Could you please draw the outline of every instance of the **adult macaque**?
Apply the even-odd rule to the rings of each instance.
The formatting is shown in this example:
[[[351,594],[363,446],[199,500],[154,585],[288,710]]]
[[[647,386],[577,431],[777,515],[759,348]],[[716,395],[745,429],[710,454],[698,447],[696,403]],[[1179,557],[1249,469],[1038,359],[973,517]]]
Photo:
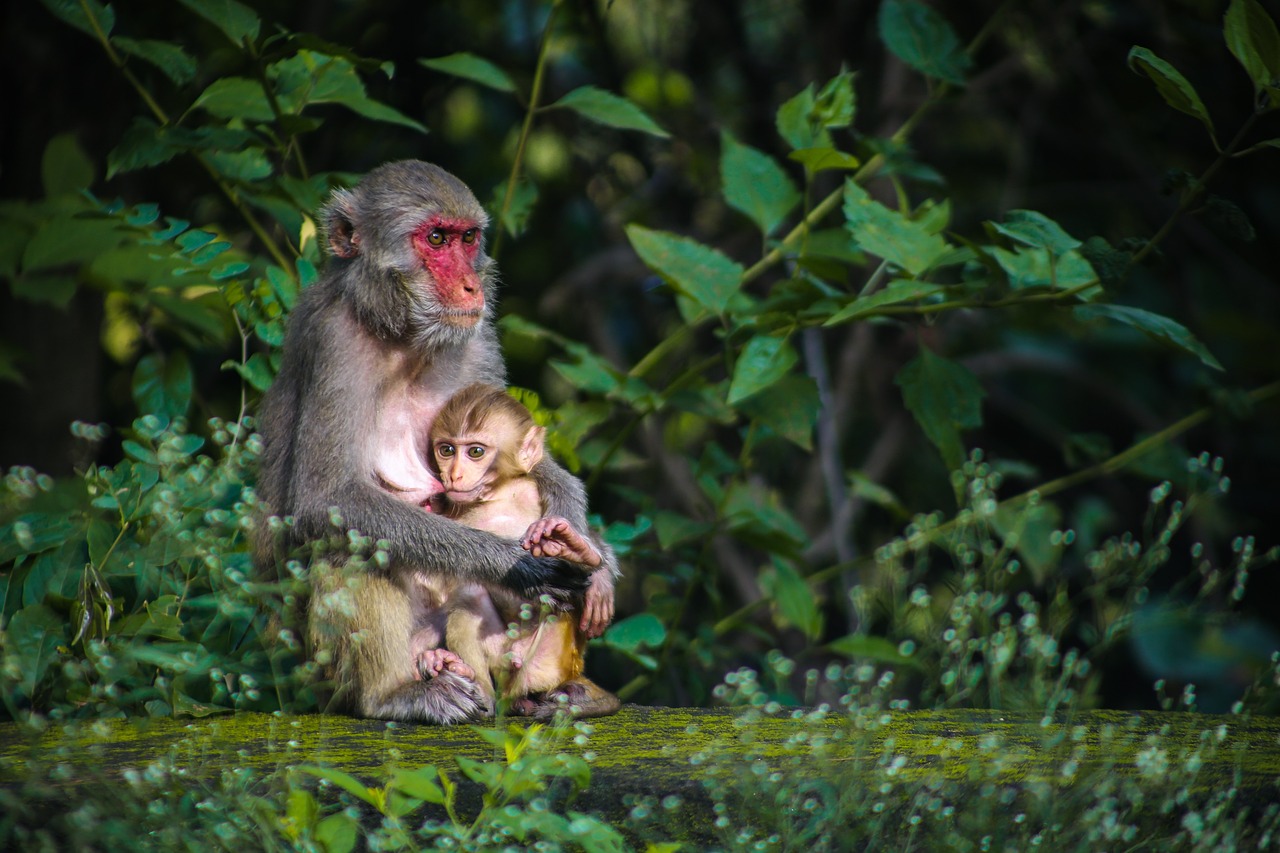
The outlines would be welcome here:
[[[562,706],[575,717],[603,716],[619,710],[619,699],[582,675],[587,637],[583,626],[598,622],[606,625],[613,615],[612,575],[596,571],[588,588],[582,615],[568,618],[569,614],[539,618],[537,602],[491,584],[463,583],[448,592],[447,650],[414,640],[415,653],[423,670],[433,675],[446,672],[475,677],[490,709],[497,710],[495,680],[512,713],[548,718]],[[563,517],[546,516],[533,471],[544,457],[544,429],[536,425],[528,410],[499,387],[479,383],[463,389],[444,406],[430,428],[430,446],[444,492],[432,499],[432,506],[448,517],[499,536],[520,539],[522,546],[534,553],[566,559],[594,569],[601,565],[601,553]]]
[[[518,543],[467,527],[416,505],[441,489],[430,468],[427,429],[442,405],[458,390],[476,381],[505,385],[505,371],[493,325],[495,269],[482,244],[487,218],[469,188],[444,170],[420,161],[401,161],[374,169],[352,190],[337,190],[322,215],[332,258],[320,280],[304,291],[290,319],[279,376],[263,401],[258,421],[264,444],[257,490],[271,511],[292,519],[281,542],[264,533],[258,548],[264,561],[304,543],[327,540],[337,523],[384,545],[389,558],[386,568],[366,571],[352,584],[340,572],[315,570],[308,628],[312,647],[334,685],[334,705],[357,715],[381,719],[457,722],[480,714],[482,695],[474,682],[447,670],[427,681],[419,677],[409,638],[444,640],[443,589],[466,580],[506,586],[528,597],[546,593],[562,603],[580,592],[589,581],[579,566],[523,550]],[[582,484],[548,459],[532,472],[547,509],[585,531],[585,501]],[[612,554],[599,544],[605,572],[615,570]],[[329,549],[326,560],[341,564],[342,549]],[[603,632],[604,625],[591,623],[587,632]]]

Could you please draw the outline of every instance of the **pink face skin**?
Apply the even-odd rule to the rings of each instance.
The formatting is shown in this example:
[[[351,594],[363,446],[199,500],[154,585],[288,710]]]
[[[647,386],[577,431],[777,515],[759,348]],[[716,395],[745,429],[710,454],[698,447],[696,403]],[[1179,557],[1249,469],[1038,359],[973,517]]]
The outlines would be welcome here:
[[[483,314],[485,297],[481,281],[474,267],[483,236],[477,223],[467,220],[433,216],[423,223],[412,235],[412,244],[435,282],[439,301],[448,310],[443,321],[460,326],[468,327],[477,323]]]

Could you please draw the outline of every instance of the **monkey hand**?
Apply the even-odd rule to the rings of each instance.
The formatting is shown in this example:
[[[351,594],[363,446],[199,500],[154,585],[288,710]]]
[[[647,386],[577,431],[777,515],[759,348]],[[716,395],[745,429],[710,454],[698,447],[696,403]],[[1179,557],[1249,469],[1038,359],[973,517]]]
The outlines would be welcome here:
[[[590,584],[585,594],[585,600],[579,626],[589,639],[601,636],[614,617],[614,577],[610,571],[598,571],[591,575]]]
[[[448,671],[467,679],[475,680],[477,673],[456,654],[446,649],[440,648],[423,650],[417,656],[417,676],[421,679],[438,677],[443,672]]]
[[[527,553],[523,553],[502,579],[502,583],[526,599],[539,599],[545,596],[553,611],[565,611],[573,609],[581,604],[591,576],[584,573],[579,565],[548,557],[537,557]]]
[[[521,541],[521,546],[535,556],[546,557],[555,557],[581,564],[590,568],[598,568],[602,561],[600,554],[587,538],[578,533],[567,519],[557,516],[549,516],[537,520],[529,527]]]

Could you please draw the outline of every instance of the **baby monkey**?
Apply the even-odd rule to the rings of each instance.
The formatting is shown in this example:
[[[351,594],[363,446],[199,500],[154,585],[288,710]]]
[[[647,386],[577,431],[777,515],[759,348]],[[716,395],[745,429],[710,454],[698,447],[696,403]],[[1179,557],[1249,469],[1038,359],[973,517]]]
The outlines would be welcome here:
[[[474,383],[455,394],[436,417],[429,432],[432,455],[444,492],[431,498],[431,509],[468,526],[517,540],[535,556],[557,557],[594,569],[602,564],[599,551],[564,518],[544,515],[543,501],[531,472],[543,457],[545,429],[535,424],[529,410],[499,387]],[[605,716],[619,710],[619,699],[583,675],[587,623],[594,621],[580,614],[539,615],[539,602],[526,600],[505,587],[467,582],[450,591],[444,647],[416,651],[422,674],[433,676],[447,670],[476,680],[490,707],[496,711],[495,681],[512,714],[549,718],[562,706],[576,717]],[[593,573],[585,608],[603,607],[601,585],[613,584],[607,570]]]

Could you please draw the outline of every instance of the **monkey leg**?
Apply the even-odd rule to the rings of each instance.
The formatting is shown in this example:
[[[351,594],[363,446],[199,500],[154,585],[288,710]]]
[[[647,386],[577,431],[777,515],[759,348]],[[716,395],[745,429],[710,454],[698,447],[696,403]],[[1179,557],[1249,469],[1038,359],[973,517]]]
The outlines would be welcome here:
[[[415,678],[417,663],[411,647],[415,628],[414,608],[409,596],[401,586],[387,578],[371,573],[352,579],[347,588],[350,598],[343,606],[312,614],[313,636],[323,634],[333,641],[330,650],[335,676],[336,698],[351,713],[365,718],[450,724],[483,716],[483,695],[475,682],[447,669],[426,681]]]
[[[483,695],[491,714],[496,711],[495,677],[504,678],[511,665],[506,655],[511,644],[507,634],[507,623],[498,610],[485,587],[479,584],[464,584],[454,590],[449,598],[446,642],[450,650],[475,672],[478,688]]]

